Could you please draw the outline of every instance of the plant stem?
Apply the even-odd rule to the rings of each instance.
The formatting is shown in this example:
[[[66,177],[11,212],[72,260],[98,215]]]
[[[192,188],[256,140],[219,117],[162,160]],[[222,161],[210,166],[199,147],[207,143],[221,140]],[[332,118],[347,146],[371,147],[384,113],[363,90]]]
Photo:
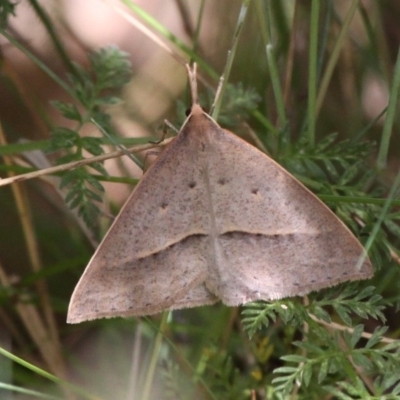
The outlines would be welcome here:
[[[397,99],[398,101],[400,82],[400,48],[399,46],[394,72],[393,82],[391,86],[391,91],[389,99],[389,105],[388,105],[386,117],[383,129],[382,136],[377,161],[377,166],[378,170],[382,170],[386,167],[390,141],[394,120],[396,113]]]
[[[314,148],[315,140],[316,109],[317,74],[318,44],[318,26],[319,16],[320,0],[312,0],[311,10],[310,33],[309,58],[308,99],[308,141],[310,146]]]

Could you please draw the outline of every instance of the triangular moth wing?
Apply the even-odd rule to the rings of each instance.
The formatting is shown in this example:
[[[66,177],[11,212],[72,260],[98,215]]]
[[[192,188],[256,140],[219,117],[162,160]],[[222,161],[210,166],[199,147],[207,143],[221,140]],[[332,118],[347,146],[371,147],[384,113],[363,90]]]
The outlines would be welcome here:
[[[346,281],[370,278],[373,274],[372,266],[361,244],[333,212],[297,180],[273,160],[235,135],[220,128],[216,123],[209,119],[209,126],[203,130],[209,135],[210,153],[208,171],[209,186],[215,189],[211,192],[215,231],[214,239],[215,259],[214,268],[209,271],[206,286],[227,305],[236,305],[259,299],[268,300],[297,295],[301,295]]]
[[[171,142],[145,174],[126,203],[89,263],[72,296],[69,308],[67,321],[72,323],[104,317],[143,315],[156,313],[167,309],[187,307],[215,303],[218,299],[208,291],[204,285],[208,269],[208,233],[210,224],[207,197],[201,170],[197,166],[203,163],[198,160],[205,156],[190,144],[190,128],[180,133],[176,139]]]

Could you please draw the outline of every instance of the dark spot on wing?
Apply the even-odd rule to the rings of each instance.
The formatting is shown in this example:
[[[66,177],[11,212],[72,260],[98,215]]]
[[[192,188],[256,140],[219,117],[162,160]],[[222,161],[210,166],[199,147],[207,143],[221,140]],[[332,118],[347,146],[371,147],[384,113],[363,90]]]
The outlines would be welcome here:
[[[251,191],[252,194],[257,195],[259,191],[259,189],[257,188],[253,188]]]
[[[162,202],[161,204],[161,208],[165,210],[168,206],[168,203],[166,202]]]
[[[196,182],[192,181],[189,183],[189,188],[194,189],[192,188],[196,187]]]
[[[226,184],[227,182],[228,181],[224,178],[220,178],[218,181],[218,184],[222,186]]]

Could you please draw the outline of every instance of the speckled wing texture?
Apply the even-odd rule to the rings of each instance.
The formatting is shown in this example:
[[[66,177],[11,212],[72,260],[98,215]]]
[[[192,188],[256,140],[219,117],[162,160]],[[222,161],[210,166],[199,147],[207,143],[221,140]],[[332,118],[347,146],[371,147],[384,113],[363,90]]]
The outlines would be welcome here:
[[[366,279],[373,275],[372,266],[361,245],[344,224],[314,195],[274,161],[255,148],[231,133],[222,129],[195,103],[179,135],[164,151],[138,184],[91,260],[73,293],[68,314],[68,322],[72,323],[104,317],[147,315],[169,310],[215,303],[220,300],[227,305],[233,306],[256,300],[270,300],[290,296],[301,295],[346,281]]]

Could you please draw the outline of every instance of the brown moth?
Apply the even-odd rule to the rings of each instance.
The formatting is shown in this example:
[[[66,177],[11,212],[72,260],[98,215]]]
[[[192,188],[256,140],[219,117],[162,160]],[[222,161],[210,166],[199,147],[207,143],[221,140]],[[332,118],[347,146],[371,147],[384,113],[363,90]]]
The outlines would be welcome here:
[[[148,315],[168,310],[212,304],[220,300],[228,306],[235,306],[256,300],[270,300],[304,294],[343,282],[370,278],[373,274],[372,266],[361,244],[331,210],[297,180],[273,160],[229,131],[224,130],[198,105],[196,75],[196,70],[188,68],[193,100],[192,108],[178,135],[165,149],[139,182],[92,258],[74,291],[70,302],[67,321],[73,323],[105,317]]]

